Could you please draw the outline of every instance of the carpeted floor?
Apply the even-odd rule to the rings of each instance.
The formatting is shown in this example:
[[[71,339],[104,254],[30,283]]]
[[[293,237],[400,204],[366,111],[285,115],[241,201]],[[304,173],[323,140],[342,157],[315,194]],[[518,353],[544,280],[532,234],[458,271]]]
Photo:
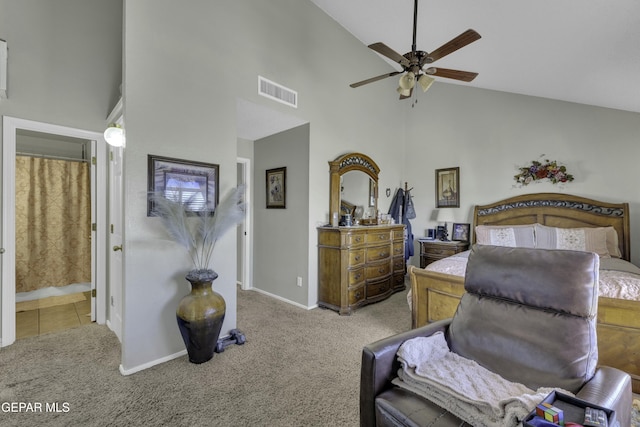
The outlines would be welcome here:
[[[398,293],[386,301],[366,307],[347,317],[322,309],[306,311],[252,291],[238,291],[238,327],[247,337],[246,345],[230,347],[207,363],[200,365],[190,364],[185,356],[126,377],[119,374],[120,347],[116,338],[106,327],[93,324],[59,333],[24,339],[0,351],[0,425],[7,426],[325,426],[359,426],[359,376],[361,348],[368,343],[410,328],[410,315],[406,302],[406,293]],[[29,404],[21,413],[12,412],[19,407],[7,407],[7,402]]]
[[[410,315],[404,293],[396,294],[386,301],[362,309],[351,316],[339,316],[334,312],[322,309],[306,311],[252,291],[238,291],[238,328],[246,335],[247,341],[243,346],[232,346],[203,365],[190,364],[186,356],[126,377],[119,374],[120,347],[116,338],[106,327],[93,324],[59,333],[20,340],[0,351],[0,402],[42,403],[42,413],[16,413],[0,410],[0,426],[64,425],[91,426],[333,426],[358,426],[358,401],[361,348],[368,343],[410,328]],[[46,412],[46,403],[58,403],[59,413]]]

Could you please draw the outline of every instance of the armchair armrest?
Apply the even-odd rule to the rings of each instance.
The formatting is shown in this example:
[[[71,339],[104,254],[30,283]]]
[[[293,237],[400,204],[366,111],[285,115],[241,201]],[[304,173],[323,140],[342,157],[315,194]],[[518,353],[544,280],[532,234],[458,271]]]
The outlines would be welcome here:
[[[439,331],[446,332],[452,319],[446,319],[412,330],[385,338],[364,347],[362,354],[360,391],[360,420],[361,426],[375,426],[375,398],[383,391],[390,386],[391,381],[397,376],[397,371],[400,367],[396,354],[401,344],[411,338],[429,336]]]
[[[585,384],[581,390],[576,395],[576,397],[603,407],[613,409],[616,413],[616,418],[621,426],[625,426],[630,425],[630,419],[632,403],[632,394],[631,379],[628,374],[615,368],[605,366],[601,366],[597,369],[593,378]]]

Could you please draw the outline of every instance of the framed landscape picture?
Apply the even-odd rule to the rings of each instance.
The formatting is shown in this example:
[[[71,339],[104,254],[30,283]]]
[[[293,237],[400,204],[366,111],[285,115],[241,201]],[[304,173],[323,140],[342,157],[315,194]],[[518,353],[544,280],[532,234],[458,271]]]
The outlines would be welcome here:
[[[203,212],[214,212],[219,200],[219,165],[165,157],[148,155],[148,190],[150,194],[161,195],[168,199],[179,202],[186,206],[186,210],[194,215]],[[147,216],[153,216],[154,205],[151,196],[148,200]]]
[[[266,208],[280,208],[282,209],[286,208],[286,167],[266,170]]]
[[[451,207],[459,208],[460,204],[459,173],[459,167],[452,167],[454,168],[438,169],[435,171],[436,193],[436,208]]]

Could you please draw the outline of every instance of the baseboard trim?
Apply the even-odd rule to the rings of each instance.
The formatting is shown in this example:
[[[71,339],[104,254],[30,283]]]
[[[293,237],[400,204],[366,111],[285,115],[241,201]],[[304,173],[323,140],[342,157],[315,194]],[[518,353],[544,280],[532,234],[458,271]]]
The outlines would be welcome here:
[[[249,291],[255,291],[281,301],[297,307],[301,308],[305,310],[311,310],[318,307],[317,304],[310,307],[304,305],[296,302],[268,292],[260,289],[258,288],[253,287],[253,288],[246,290]]]
[[[178,352],[146,363],[126,370],[122,364],[119,365],[119,370],[122,376],[127,376],[133,374],[152,367],[186,355],[187,353],[186,349],[185,349]]]

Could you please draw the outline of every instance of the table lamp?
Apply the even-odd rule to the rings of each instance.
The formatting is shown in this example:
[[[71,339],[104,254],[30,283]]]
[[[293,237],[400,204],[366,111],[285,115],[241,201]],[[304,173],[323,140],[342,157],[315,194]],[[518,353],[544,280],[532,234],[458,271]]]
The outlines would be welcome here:
[[[445,209],[439,209],[436,219],[438,223],[444,223],[444,231],[440,237],[440,240],[445,241],[449,241],[448,237],[447,222],[454,222],[455,220],[453,216],[453,212],[449,209],[443,208]]]

